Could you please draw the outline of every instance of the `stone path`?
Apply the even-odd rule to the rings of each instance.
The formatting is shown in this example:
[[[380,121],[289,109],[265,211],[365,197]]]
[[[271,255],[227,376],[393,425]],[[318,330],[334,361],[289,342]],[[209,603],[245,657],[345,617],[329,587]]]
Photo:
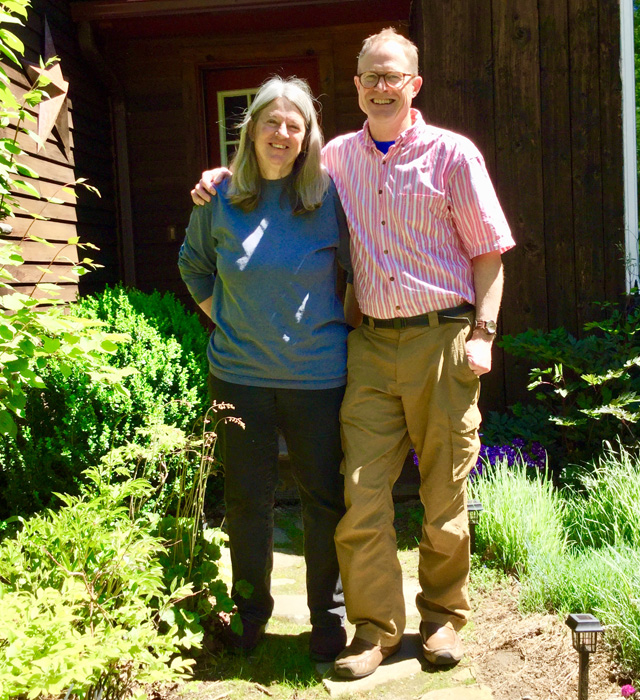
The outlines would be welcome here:
[[[433,678],[435,689],[418,696],[414,694],[406,696],[426,700],[494,700],[490,689],[476,683],[473,667],[463,660],[457,667],[436,670],[423,659],[418,629],[419,617],[414,602],[418,587],[418,582],[407,573],[404,579],[404,592],[407,603],[407,630],[404,634],[400,651],[386,661],[369,677],[357,680],[343,680],[332,674],[332,664],[318,664],[317,669],[323,677],[323,685],[331,697],[339,697],[350,693],[363,692],[416,677],[422,682]],[[276,528],[274,535],[275,546],[272,591],[275,602],[273,618],[305,626],[309,626],[309,616],[304,589],[304,579],[305,567],[303,557],[291,552],[291,540],[283,529]],[[349,637],[353,636],[354,628],[347,624]]]

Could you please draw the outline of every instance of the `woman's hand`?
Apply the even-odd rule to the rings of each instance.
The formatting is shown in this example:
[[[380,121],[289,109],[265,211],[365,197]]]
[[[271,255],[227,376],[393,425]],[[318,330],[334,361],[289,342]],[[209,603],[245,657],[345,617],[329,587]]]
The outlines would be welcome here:
[[[211,196],[217,194],[215,186],[220,184],[225,179],[231,176],[231,171],[225,167],[221,167],[210,170],[204,171],[199,182],[191,191],[191,196],[195,205],[202,206],[211,200]]]

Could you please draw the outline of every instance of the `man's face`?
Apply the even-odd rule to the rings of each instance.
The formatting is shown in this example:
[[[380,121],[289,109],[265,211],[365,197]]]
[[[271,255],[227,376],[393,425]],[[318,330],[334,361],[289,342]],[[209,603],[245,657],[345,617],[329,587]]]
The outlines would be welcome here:
[[[410,109],[412,101],[422,85],[422,79],[419,75],[412,78],[407,77],[400,87],[391,88],[381,78],[375,87],[364,88],[356,75],[354,80],[358,91],[359,106],[369,119],[369,127],[374,137],[381,132],[386,135],[384,140],[393,140],[411,124]],[[383,75],[391,72],[413,74],[409,60],[400,44],[394,41],[379,41],[360,59],[358,66],[358,74],[370,71]]]

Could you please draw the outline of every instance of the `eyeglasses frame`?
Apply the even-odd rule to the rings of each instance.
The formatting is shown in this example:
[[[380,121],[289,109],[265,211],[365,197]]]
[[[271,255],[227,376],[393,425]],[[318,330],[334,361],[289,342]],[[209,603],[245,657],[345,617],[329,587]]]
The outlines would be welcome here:
[[[374,71],[364,71],[364,72],[356,75],[359,83],[364,89],[371,89],[377,87],[381,79],[388,88],[393,89],[401,89],[405,87],[411,79],[417,77],[417,74],[411,74],[398,71],[389,71],[384,74],[380,74]],[[362,82],[361,76],[366,74],[374,74],[378,77],[375,85],[369,86],[365,86]],[[404,79],[397,85],[389,85],[386,78],[390,74],[401,75]]]

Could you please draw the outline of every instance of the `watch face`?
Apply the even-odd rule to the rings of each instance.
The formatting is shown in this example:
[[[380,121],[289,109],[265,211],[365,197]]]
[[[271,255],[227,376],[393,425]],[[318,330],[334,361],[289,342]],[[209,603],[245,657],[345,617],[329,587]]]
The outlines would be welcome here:
[[[484,330],[487,334],[492,335],[496,334],[497,330],[497,323],[492,320],[477,320],[475,326],[476,328]]]

